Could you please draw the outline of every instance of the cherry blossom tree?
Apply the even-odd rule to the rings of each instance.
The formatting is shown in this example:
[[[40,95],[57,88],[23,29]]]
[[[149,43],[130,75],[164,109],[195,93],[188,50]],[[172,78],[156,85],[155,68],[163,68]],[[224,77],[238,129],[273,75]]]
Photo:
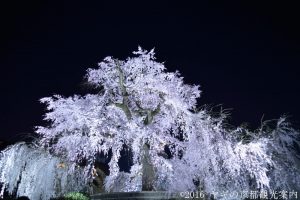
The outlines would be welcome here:
[[[197,99],[200,95],[199,86],[184,84],[183,79],[178,72],[167,72],[163,63],[156,62],[153,50],[148,51],[138,48],[133,57],[122,60],[107,56],[96,69],[88,69],[85,77],[88,83],[97,89],[98,93],[81,96],[77,95],[66,97],[55,95],[51,97],[42,98],[41,102],[47,104],[47,112],[44,119],[50,122],[48,126],[39,126],[36,130],[40,137],[38,141],[39,147],[64,160],[68,163],[68,175],[80,168],[83,182],[87,183],[92,180],[94,167],[97,155],[101,153],[111,157],[109,163],[109,175],[105,180],[105,189],[110,192],[152,190],[179,191],[197,191],[202,190],[210,194],[214,194],[219,199],[227,199],[215,193],[221,191],[236,192],[255,189],[268,191],[272,189],[299,190],[300,183],[299,140],[299,132],[292,128],[284,118],[279,119],[273,129],[268,128],[268,124],[264,123],[260,129],[252,131],[242,127],[232,128],[225,125],[226,114],[222,112],[215,117],[206,109],[197,109]],[[120,171],[118,163],[124,147],[131,149],[133,163],[129,173]],[[0,169],[2,176],[1,181],[13,189],[16,183],[9,184],[7,176],[9,170],[4,161],[14,155],[14,150],[6,153]],[[19,168],[11,173],[15,176],[23,170]]]
[[[1,152],[0,163],[0,175],[1,188],[0,197],[3,197],[5,191],[6,192],[11,195],[22,196],[26,196],[33,200],[38,200],[42,199],[45,200],[63,195],[69,192],[76,191],[89,191],[89,186],[85,179],[81,168],[77,168],[73,173],[68,173],[70,164],[64,160],[58,157],[53,155],[41,148],[21,142],[14,145],[10,146]]]
[[[155,182],[149,183],[148,189],[155,189],[172,167],[169,161],[159,155],[168,144],[174,154],[182,147],[178,136],[187,136],[180,132],[183,123],[191,114],[190,110],[194,109],[196,105],[196,99],[201,94],[197,86],[184,84],[183,79],[178,72],[166,72],[163,63],[156,63],[153,50],[149,52],[140,49],[133,53],[138,56],[123,61],[110,57],[105,58],[99,65],[99,69],[88,69],[86,77],[88,82],[100,90],[99,94],[91,94],[84,96],[76,96],[65,98],[58,95],[41,99],[42,103],[47,103],[49,111],[45,118],[53,123],[48,127],[38,127],[37,132],[42,136],[41,143],[48,146],[57,154],[64,154],[74,165],[83,161],[87,163],[87,173],[88,175],[95,161],[95,154],[100,152],[107,154],[111,149],[112,157],[109,163],[110,174],[106,181],[106,189],[109,191],[120,173],[118,163],[120,152],[125,145],[131,148],[133,155],[133,165],[131,169],[131,176],[134,183],[126,183],[130,190],[142,190],[142,182],[138,184],[138,180],[142,181],[143,167],[142,163],[148,156],[158,173]]]

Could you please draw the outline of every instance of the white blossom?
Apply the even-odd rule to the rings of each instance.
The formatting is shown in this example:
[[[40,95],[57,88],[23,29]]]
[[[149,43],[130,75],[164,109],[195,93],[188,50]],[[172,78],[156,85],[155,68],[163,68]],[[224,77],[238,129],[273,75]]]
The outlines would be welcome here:
[[[105,181],[105,190],[110,191],[140,191],[142,187],[143,165],[142,160],[145,153],[144,148],[146,144],[149,148],[150,159],[156,172],[153,190],[181,191],[202,190],[208,193],[212,193],[216,191],[239,192],[253,189],[262,189],[270,191],[271,188],[299,190],[300,183],[299,160],[299,133],[295,130],[282,118],[273,130],[264,125],[257,131],[251,131],[241,127],[233,129],[225,126],[226,115],[222,112],[219,117],[212,117],[211,113],[205,109],[197,111],[197,99],[200,95],[199,86],[185,84],[179,72],[167,72],[164,64],[156,61],[153,50],[148,52],[139,47],[134,56],[125,60],[119,60],[112,57],[107,57],[101,62],[96,69],[88,69],[85,77],[89,83],[98,89],[99,93],[80,96],[65,97],[58,95],[42,98],[41,102],[47,105],[47,112],[43,118],[49,122],[49,126],[39,126],[36,131],[40,136],[39,144],[56,156],[65,159],[69,164],[67,174],[76,171],[76,166],[85,162],[85,168],[79,179],[84,183],[88,183],[92,177],[91,170],[94,166],[96,154],[111,155],[109,165],[109,174]],[[42,155],[35,151],[21,158],[19,154],[27,150],[17,145],[12,148],[5,150],[1,159],[1,181],[3,185],[2,189],[6,189],[11,193],[17,186],[19,194],[25,194],[37,199],[32,190],[28,187],[28,183],[35,182],[40,192],[35,195],[42,195],[42,199],[48,199],[55,194],[53,186],[41,182],[42,168],[46,168],[50,172],[47,176],[51,183],[55,183],[56,171],[53,167],[58,159],[47,154],[51,161],[48,166],[40,165],[34,162],[45,163],[45,157],[32,154]],[[133,162],[130,173],[121,172],[118,163],[124,145],[131,149]],[[168,147],[170,151],[169,157],[161,156]],[[21,174],[25,174],[18,186],[16,181]],[[62,177],[62,181],[66,182],[66,177]],[[49,193],[43,193],[46,188]],[[14,172],[9,169],[13,166]],[[216,196],[220,199],[225,197]]]
[[[16,193],[17,196],[26,196],[33,200],[48,199],[62,195],[72,191],[83,191],[88,188],[83,175],[83,169],[77,169],[72,172],[74,173],[68,173],[71,164],[57,157],[50,154],[44,150],[35,147],[31,147],[23,143],[17,143],[1,152],[0,167],[0,172],[1,176],[0,181],[3,185],[1,187],[1,197],[6,189],[10,195]]]

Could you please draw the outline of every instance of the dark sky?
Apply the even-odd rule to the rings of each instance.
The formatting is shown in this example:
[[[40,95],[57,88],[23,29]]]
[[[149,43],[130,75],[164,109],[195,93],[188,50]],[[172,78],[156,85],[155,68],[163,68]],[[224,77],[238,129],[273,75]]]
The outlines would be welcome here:
[[[203,92],[198,105],[210,104],[215,105],[222,104],[223,108],[231,108],[231,124],[238,125],[243,122],[249,122],[251,129],[259,126],[262,116],[267,119],[279,118],[282,114],[289,114],[296,125],[300,123],[300,102],[299,87],[300,47],[299,14],[297,6],[282,0],[280,4],[273,1],[203,1],[199,4],[177,4],[173,1],[157,4],[148,1],[136,3],[104,3],[100,1],[93,3],[74,1],[38,1],[34,2],[24,1],[15,1],[9,5],[1,5],[1,14],[0,65],[1,69],[0,128],[0,140],[15,141],[23,139],[27,133],[33,132],[33,126],[42,124],[42,117],[46,109],[37,101],[42,97],[57,94],[67,96],[77,93],[81,94],[86,91],[81,85],[87,68],[96,67],[98,62],[108,55],[123,59],[131,55],[138,45],[148,49],[155,47],[159,61],[164,61],[169,71],[180,70],[187,83],[200,84]]]

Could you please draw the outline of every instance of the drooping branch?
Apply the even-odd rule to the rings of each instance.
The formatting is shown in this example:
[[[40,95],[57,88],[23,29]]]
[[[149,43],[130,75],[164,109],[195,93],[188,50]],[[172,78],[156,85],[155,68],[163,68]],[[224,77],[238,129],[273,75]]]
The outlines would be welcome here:
[[[116,103],[115,105],[123,110],[129,121],[132,117],[132,115],[128,105],[129,105],[129,101],[128,97],[129,95],[124,84],[124,74],[121,68],[118,60],[115,60],[116,67],[118,71],[119,77],[119,85],[121,92],[121,94],[123,98],[122,103]],[[139,109],[137,112],[138,112],[139,114],[146,115],[144,122],[145,125],[151,124],[155,115],[159,113],[160,109],[160,103],[155,110],[146,109],[142,108],[138,102],[136,102],[136,104]],[[158,95],[163,99],[163,98],[162,94]]]
[[[155,110],[147,109],[142,108],[140,104],[137,101],[136,104],[139,109],[137,112],[142,115],[145,115],[146,113],[146,116],[144,120],[144,124],[147,125],[151,124],[153,120],[153,117],[159,113],[160,111],[160,103]]]
[[[128,105],[129,101],[128,98],[128,94],[125,86],[124,85],[124,76],[123,72],[120,67],[119,61],[115,60],[117,71],[118,69],[119,77],[119,85],[121,92],[122,97],[123,95],[123,100],[121,104],[120,103],[116,103],[116,106],[122,109],[126,115],[129,121],[130,119],[131,121],[132,115],[129,109]]]

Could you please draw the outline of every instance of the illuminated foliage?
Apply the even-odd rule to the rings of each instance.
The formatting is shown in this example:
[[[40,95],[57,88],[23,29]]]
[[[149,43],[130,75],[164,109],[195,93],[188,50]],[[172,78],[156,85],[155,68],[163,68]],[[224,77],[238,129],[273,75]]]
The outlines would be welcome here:
[[[92,173],[97,154],[102,153],[107,156],[111,151],[111,158],[109,164],[109,174],[105,181],[105,190],[110,191],[142,191],[146,161],[153,170],[153,180],[150,184],[153,190],[181,191],[194,190],[203,190],[209,193],[217,191],[236,191],[256,189],[292,189],[299,190],[300,183],[299,162],[299,133],[291,127],[283,118],[278,121],[274,129],[268,129],[266,125],[257,131],[253,132],[241,127],[234,129],[226,128],[224,124],[226,117],[222,112],[219,117],[213,117],[205,108],[197,112],[196,103],[200,93],[198,86],[184,84],[183,79],[178,72],[167,72],[163,63],[159,63],[155,59],[153,49],[149,52],[139,48],[134,57],[122,61],[108,56],[100,63],[98,69],[88,69],[86,77],[88,83],[98,89],[100,93],[81,96],[64,97],[57,95],[40,99],[42,103],[46,103],[48,111],[45,116],[45,120],[49,121],[50,125],[45,127],[39,126],[36,131],[40,136],[39,145],[53,154],[66,160],[70,165],[66,174],[70,174],[80,166],[84,165],[81,181],[87,183],[92,179]],[[29,181],[37,183],[41,179],[27,180],[27,175],[23,171],[28,168],[24,163],[31,159],[32,165],[39,166],[37,158],[23,157],[19,159],[12,149],[4,151],[1,168],[1,181],[10,192],[17,187],[17,182],[13,180],[23,173],[18,190],[23,191]],[[120,172],[118,162],[124,145],[131,149],[133,161],[130,173]],[[39,177],[44,172],[38,171],[33,167],[29,174]],[[40,194],[46,199],[54,194],[53,189],[46,195],[40,187]],[[46,176],[54,183],[55,175],[54,171]],[[14,172],[9,171],[8,166],[14,166]],[[246,133],[247,141],[243,139]],[[167,156],[165,150],[169,151]],[[21,194],[31,194],[24,192]]]

